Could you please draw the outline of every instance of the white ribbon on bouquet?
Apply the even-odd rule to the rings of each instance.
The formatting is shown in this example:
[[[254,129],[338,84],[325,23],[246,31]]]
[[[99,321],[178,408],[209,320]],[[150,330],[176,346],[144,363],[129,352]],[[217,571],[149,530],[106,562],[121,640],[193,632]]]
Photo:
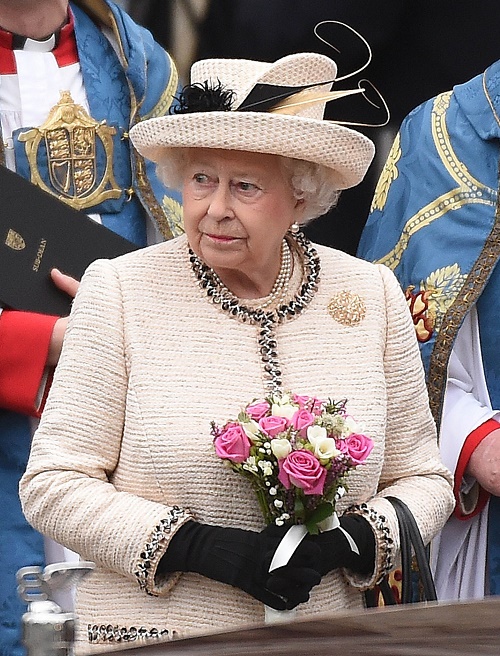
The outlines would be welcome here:
[[[308,532],[307,527],[303,524],[297,524],[290,527],[280,542],[275,552],[269,568],[270,573],[279,568],[287,565],[295,551],[306,536]],[[342,528],[337,514],[335,511],[331,516],[317,525],[321,533],[322,532],[338,529],[344,534],[350,546],[352,551],[359,555],[359,550],[355,542],[349,533]],[[280,611],[265,605],[265,622],[269,624],[286,622],[292,619],[296,613],[296,609]]]

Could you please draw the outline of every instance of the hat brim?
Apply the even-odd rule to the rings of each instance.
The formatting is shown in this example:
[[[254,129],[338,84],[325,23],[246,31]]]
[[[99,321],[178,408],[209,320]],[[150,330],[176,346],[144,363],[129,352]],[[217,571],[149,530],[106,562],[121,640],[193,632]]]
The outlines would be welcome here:
[[[155,162],[168,156],[168,149],[181,148],[208,148],[245,151],[279,155],[312,162],[325,166],[332,172],[332,183],[339,190],[355,186],[362,180],[373,158],[375,150],[372,141],[358,132],[330,121],[285,115],[254,112],[214,111],[212,112],[188,113],[149,119],[138,123],[129,131],[132,142],[141,155]]]

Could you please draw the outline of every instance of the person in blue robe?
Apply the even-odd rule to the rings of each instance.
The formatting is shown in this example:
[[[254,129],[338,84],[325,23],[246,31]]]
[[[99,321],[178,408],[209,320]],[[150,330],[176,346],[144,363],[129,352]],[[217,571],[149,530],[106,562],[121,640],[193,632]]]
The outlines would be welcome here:
[[[387,265],[396,274],[405,293],[413,318],[427,377],[431,408],[439,428],[440,448],[444,462],[455,474],[456,510],[433,545],[431,556],[440,599],[470,599],[500,593],[500,461],[500,323],[498,319],[498,300],[500,292],[500,210],[499,193],[500,127],[500,60],[473,79],[433,98],[413,110],[403,121],[378,183],[358,251],[360,257]]]

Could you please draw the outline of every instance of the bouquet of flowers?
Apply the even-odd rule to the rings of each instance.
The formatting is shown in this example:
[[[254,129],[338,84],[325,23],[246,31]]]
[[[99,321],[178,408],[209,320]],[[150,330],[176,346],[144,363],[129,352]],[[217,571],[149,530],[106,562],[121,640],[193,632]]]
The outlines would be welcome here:
[[[346,401],[322,401],[316,398],[288,393],[253,401],[242,410],[236,420],[230,420],[221,427],[212,422],[211,427],[216,454],[234,470],[248,479],[255,490],[266,522],[280,525],[304,525],[311,534],[337,526],[330,521],[335,517],[335,503],[347,491],[347,478],[350,471],[365,462],[373,447],[372,440],[360,432],[355,421],[346,411]]]

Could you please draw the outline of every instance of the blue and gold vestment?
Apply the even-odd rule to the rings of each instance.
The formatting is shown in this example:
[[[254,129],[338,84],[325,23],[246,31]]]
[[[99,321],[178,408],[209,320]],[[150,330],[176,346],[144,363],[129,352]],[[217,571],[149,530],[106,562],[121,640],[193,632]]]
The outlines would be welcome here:
[[[467,314],[474,305],[477,309],[484,373],[492,407],[500,409],[500,329],[498,301],[500,290],[500,216],[499,195],[500,119],[500,60],[476,78],[424,103],[409,114],[402,124],[376,189],[369,218],[363,233],[358,252],[360,257],[385,264],[393,270],[405,292],[414,321],[427,377],[431,408],[438,424],[441,418],[448,365],[455,338]],[[495,496],[489,503],[488,548],[490,591],[500,595],[500,502]]]

